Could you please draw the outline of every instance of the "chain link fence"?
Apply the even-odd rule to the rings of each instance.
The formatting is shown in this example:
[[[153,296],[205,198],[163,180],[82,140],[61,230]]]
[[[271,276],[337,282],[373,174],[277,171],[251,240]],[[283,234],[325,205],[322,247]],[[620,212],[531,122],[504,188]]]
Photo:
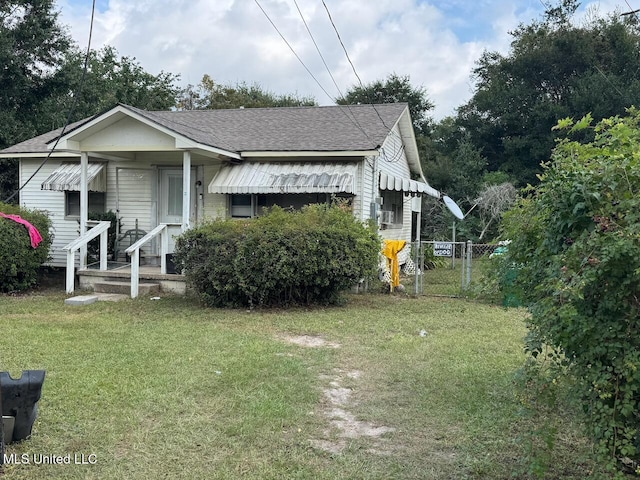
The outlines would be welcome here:
[[[424,241],[412,243],[410,252],[403,268],[407,290],[416,295],[429,295],[458,296],[470,288],[473,283],[481,280],[483,267],[500,246],[495,244],[475,244],[471,242],[451,242]]]

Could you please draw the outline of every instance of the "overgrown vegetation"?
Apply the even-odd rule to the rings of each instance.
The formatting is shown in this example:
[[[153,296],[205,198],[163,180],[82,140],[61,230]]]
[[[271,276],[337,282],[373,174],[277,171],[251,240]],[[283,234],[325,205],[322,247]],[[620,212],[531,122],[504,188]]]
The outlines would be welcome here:
[[[357,221],[348,208],[338,205],[310,205],[297,212],[288,212],[275,207],[259,218],[247,220],[216,220],[186,232],[177,239],[175,253],[177,263],[181,264],[188,281],[201,301],[208,306],[267,306],[325,304],[335,303],[340,293],[375,273],[380,242],[374,230]]]
[[[625,118],[615,117],[603,120],[593,126],[590,115],[575,123],[569,119],[560,121],[556,129],[567,130],[569,135],[582,135],[587,129],[594,138],[592,142],[581,142],[564,139],[558,145],[537,189],[530,191],[505,218],[505,236],[512,239],[505,261],[519,271],[513,285],[529,306],[531,314],[527,347],[533,357],[543,357],[552,352],[551,360],[575,379],[574,389],[580,400],[597,455],[610,471],[640,471],[640,332],[638,328],[640,313],[640,184],[640,111],[631,108]]]
[[[22,291],[33,286],[37,283],[39,268],[48,258],[52,237],[50,233],[50,220],[44,213],[32,210],[22,209],[17,206],[0,203],[0,212],[9,215],[18,215],[23,219],[31,223],[40,233],[42,240],[36,248],[32,248],[29,232],[25,226],[9,219],[0,218],[0,292]]]

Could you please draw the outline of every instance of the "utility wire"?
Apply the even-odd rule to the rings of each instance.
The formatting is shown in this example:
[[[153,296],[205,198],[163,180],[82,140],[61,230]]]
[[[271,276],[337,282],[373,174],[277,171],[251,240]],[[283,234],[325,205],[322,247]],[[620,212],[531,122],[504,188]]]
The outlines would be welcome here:
[[[3,203],[7,203],[13,199],[39,172],[44,166],[51,156],[65,132],[70,122],[76,107],[78,98],[81,96],[88,68],[88,63],[89,59],[94,21],[96,0],[92,0],[92,7],[89,34],[83,69],[81,78],[78,90],[73,97],[72,104],[70,108],[64,125],[53,146],[49,151],[47,155],[38,167],[28,179],[10,196]]]
[[[321,52],[319,47],[311,31],[297,2],[297,0],[293,0],[297,10],[314,45],[318,54],[320,57],[331,79],[339,94],[341,99],[344,99],[344,95],[330,69],[324,57]],[[346,104],[347,108],[351,114],[353,121],[360,130],[364,133],[367,138],[371,139],[364,129],[362,127],[358,121],[355,115],[351,109],[349,104]],[[334,99],[333,99],[336,104],[339,103]]]
[[[297,0],[293,0],[296,7],[300,16],[311,39],[332,81],[340,95],[341,98],[345,98],[333,75],[330,70],[326,61],[320,50],[318,45],[299,7]]]
[[[328,16],[330,22],[332,26],[341,45],[347,59],[364,93],[365,89],[366,90],[362,81],[349,54],[333,19],[326,3],[325,0],[322,0],[322,3]],[[397,137],[402,140],[400,136],[389,127],[384,120],[377,109],[373,99],[369,95],[369,100],[371,101],[371,105],[380,120],[385,128],[393,135]],[[394,154],[394,158],[397,156]]]
[[[350,64],[355,75],[358,80],[361,87],[363,87],[363,83],[350,57],[343,41],[334,22],[330,12],[324,0],[322,0],[323,5],[326,11],[330,21],[341,45],[346,56],[346,57]]]
[[[625,96],[621,91],[606,75],[598,66],[594,64],[595,69],[600,73],[603,77],[619,95],[620,95],[624,100]]]
[[[294,55],[316,83],[327,96],[333,101],[335,100],[327,91],[318,80],[302,60],[281,32],[261,5],[258,0],[254,0],[264,15]]]
[[[334,97],[327,92],[327,91],[313,74],[295,51],[291,45],[280,31],[267,13],[261,5],[258,0],[254,0],[265,16],[282,39],[305,69],[322,90],[334,103],[338,103]],[[352,110],[347,105],[347,108],[351,114],[351,116],[341,107],[340,110],[347,118],[351,122],[360,130],[367,139],[373,142],[373,140],[358,122]],[[304,21],[304,17],[302,17],[304,22],[306,27],[306,21]],[[342,96],[342,94],[336,84],[338,90]],[[320,55],[324,63],[324,58]],[[307,26],[307,30],[311,33]],[[329,71],[331,77],[334,78]]]
[[[631,11],[623,13],[621,14],[622,16],[629,15],[633,15],[638,21],[638,17],[637,13],[640,12],[640,9],[633,9],[630,4],[627,0],[625,0],[626,5],[627,5],[630,10]]]

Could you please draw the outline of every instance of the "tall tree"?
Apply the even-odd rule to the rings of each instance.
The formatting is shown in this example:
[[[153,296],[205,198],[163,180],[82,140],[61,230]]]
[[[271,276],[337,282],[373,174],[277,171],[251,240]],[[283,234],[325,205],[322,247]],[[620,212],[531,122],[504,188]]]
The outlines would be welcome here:
[[[0,149],[11,145],[39,133],[34,121],[43,115],[41,107],[43,100],[47,98],[55,88],[54,72],[59,66],[71,43],[70,39],[57,22],[57,14],[54,10],[53,0],[15,0],[0,2]],[[17,162],[13,160],[0,160],[0,200],[15,189],[17,181]]]
[[[38,132],[34,125],[34,118],[42,113],[41,107],[43,100],[49,97],[56,86],[55,72],[61,64],[71,44],[70,39],[58,23],[52,0],[16,0],[0,2],[0,80],[0,148],[4,148],[16,142],[34,135]]]
[[[89,52],[84,82],[81,83],[86,52],[74,49],[68,53],[64,63],[55,75],[55,79],[59,88],[57,93],[44,101],[44,107],[51,115],[45,118],[39,125],[41,131],[48,131],[63,125],[69,110],[73,104],[72,122],[101,112],[121,103],[148,110],[165,110],[175,106],[177,97],[180,90],[176,83],[180,76],[162,71],[156,75],[149,73],[132,57],[120,56],[115,48],[106,46],[100,50]]]
[[[153,75],[145,71],[135,58],[120,57],[112,47],[90,52],[85,80],[80,89],[86,53],[73,43],[59,23],[53,0],[13,0],[0,3],[0,126],[0,149],[62,126],[71,112],[71,122],[93,115],[120,102],[147,109],[166,109],[174,106],[179,89],[175,86],[178,76],[163,72]],[[7,197],[17,189],[17,161],[0,159],[0,201]]]
[[[205,74],[197,86],[190,85],[181,91],[177,103],[178,108],[185,110],[204,109],[251,108],[310,106],[315,106],[316,102],[313,97],[300,97],[296,94],[285,94],[279,95],[264,89],[256,83],[250,85],[244,82],[240,82],[235,85],[223,85],[215,82],[209,75]]]
[[[366,85],[352,87],[342,98],[338,99],[337,103],[342,105],[357,104],[378,104],[404,102],[409,103],[409,109],[416,135],[425,133],[431,120],[428,114],[434,107],[433,103],[429,100],[426,90],[422,87],[413,86],[408,75],[401,76],[393,73],[384,80],[377,80]]]
[[[548,9],[543,20],[520,26],[514,31],[510,52],[506,55],[487,51],[480,59],[474,72],[478,83],[473,98],[458,110],[457,122],[471,135],[472,141],[488,160],[488,168],[493,171],[502,169],[517,178],[520,184],[535,183],[540,169],[540,163],[548,159],[555,144],[555,135],[551,129],[558,119],[566,117],[581,117],[590,112],[596,120],[625,112],[625,108],[640,101],[640,32],[635,16],[610,16],[606,18],[593,17],[587,24],[576,26],[570,22],[579,4],[574,0],[564,0],[556,6]]]

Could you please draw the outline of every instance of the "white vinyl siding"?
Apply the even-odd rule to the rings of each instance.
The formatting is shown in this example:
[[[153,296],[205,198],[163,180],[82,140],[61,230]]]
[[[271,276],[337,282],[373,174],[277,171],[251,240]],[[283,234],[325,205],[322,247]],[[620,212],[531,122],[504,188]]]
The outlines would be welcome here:
[[[410,171],[406,155],[402,147],[400,133],[396,125],[385,141],[382,148],[381,154],[378,159],[378,170],[400,178],[411,178]]]
[[[361,164],[363,171],[362,179],[363,184],[362,189],[362,197],[360,202],[361,216],[361,220],[364,221],[371,219],[371,203],[374,202],[377,195],[377,187],[375,175],[376,162],[378,161],[376,157],[366,157]]]
[[[380,181],[378,177],[380,171],[401,178],[411,178],[409,167],[405,152],[402,148],[400,132],[396,126],[384,142],[383,147],[384,154],[381,154],[377,160],[378,168],[376,175],[376,188]],[[381,229],[379,233],[383,239],[394,239],[411,241],[412,201],[412,197],[403,195],[403,211],[402,226],[396,219],[396,224],[391,228]]]
[[[204,218],[210,218],[208,219],[223,218],[227,216],[227,194],[213,194],[207,193],[206,188],[211,182],[215,175],[219,170],[221,166],[206,165],[204,169]]]
[[[34,177],[23,189],[20,193],[20,205],[27,208],[40,210],[47,213],[52,223],[53,242],[50,253],[52,258],[47,264],[54,266],[66,266],[66,252],[61,249],[79,236],[79,220],[73,217],[65,218],[65,192],[61,191],[42,190],[41,185],[63,161],[79,161],[70,157],[69,159],[50,159]],[[20,186],[31,176],[41,163],[43,159],[22,159],[20,163],[19,176]],[[78,255],[76,255],[76,265],[78,265]]]
[[[153,199],[157,175],[155,170],[149,165],[145,167],[138,165],[124,164],[124,162],[110,162],[108,166],[107,182],[109,195],[107,205],[107,209],[115,212],[119,206],[118,214],[121,222],[120,232],[136,228],[136,219],[138,222],[138,228],[148,232],[155,227],[156,203]],[[116,167],[119,187],[116,190]]]

